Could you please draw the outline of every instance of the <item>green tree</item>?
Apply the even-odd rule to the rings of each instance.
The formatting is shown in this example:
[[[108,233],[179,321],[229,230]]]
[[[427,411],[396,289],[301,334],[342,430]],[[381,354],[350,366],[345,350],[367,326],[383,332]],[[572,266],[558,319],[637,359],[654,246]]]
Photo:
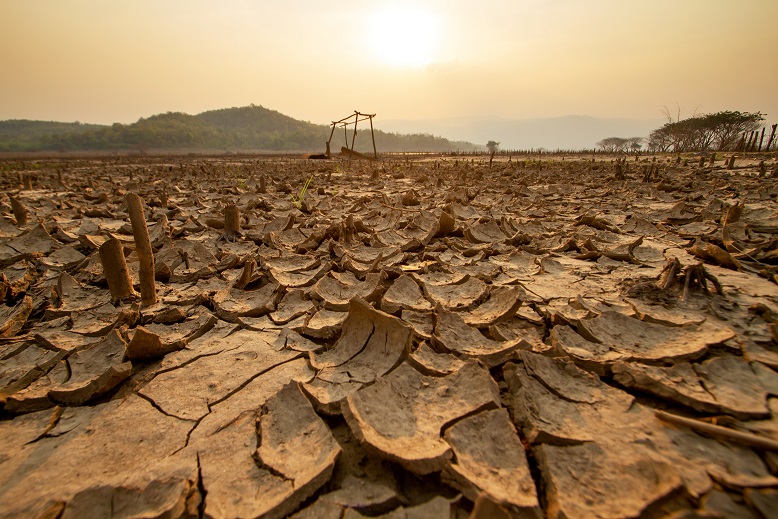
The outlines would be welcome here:
[[[660,128],[653,130],[649,136],[649,148],[654,151],[672,151],[677,153],[691,151],[704,151],[712,148],[724,151],[734,149],[737,145],[740,134],[758,129],[765,117],[759,112],[755,113],[724,111],[712,114],[698,115],[685,119],[668,122]]]
[[[610,153],[619,153],[624,151],[627,147],[629,143],[629,139],[622,138],[618,137],[608,137],[597,142],[596,144],[603,152]]]

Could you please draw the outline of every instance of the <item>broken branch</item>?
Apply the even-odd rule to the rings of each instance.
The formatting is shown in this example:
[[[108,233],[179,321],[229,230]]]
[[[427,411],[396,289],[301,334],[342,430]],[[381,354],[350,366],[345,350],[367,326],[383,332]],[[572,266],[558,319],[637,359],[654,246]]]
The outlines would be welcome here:
[[[734,441],[752,447],[769,450],[778,451],[778,441],[753,434],[732,429],[669,413],[659,410],[655,410],[655,415],[660,419],[668,423],[685,426],[698,431],[704,432],[710,435],[721,439]]]

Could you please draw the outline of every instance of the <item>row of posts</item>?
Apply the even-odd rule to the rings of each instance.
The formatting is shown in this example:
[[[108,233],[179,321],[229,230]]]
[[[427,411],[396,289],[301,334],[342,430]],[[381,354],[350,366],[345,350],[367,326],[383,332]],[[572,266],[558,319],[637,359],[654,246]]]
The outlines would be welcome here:
[[[762,127],[761,133],[757,130],[749,132],[744,132],[737,147],[737,151],[752,152],[758,152],[762,151],[762,146],[764,141],[766,128]],[[772,144],[776,136],[776,131],[778,128],[778,123],[772,125],[765,151],[770,150]]]

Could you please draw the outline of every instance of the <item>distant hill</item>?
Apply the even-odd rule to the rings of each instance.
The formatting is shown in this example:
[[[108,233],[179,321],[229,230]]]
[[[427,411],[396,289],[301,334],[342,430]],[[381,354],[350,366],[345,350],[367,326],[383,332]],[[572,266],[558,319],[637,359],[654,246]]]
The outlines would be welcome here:
[[[174,112],[155,115],[128,125],[116,123],[110,126],[75,123],[18,120],[0,121],[0,151],[69,151],[215,149],[230,151],[266,151],[321,152],[325,151],[325,142],[330,136],[331,127],[298,120],[261,106],[250,106],[209,111],[196,115]],[[379,152],[406,151],[472,151],[483,147],[464,141],[453,141],[422,132],[407,134],[393,133],[375,130],[376,146]],[[357,134],[355,148],[362,152],[373,151],[369,131],[359,130]],[[332,151],[338,151],[345,143],[342,129],[337,130],[333,138]]]
[[[311,123],[292,118],[274,110],[267,109],[261,106],[250,105],[245,107],[218,109],[201,113],[197,117],[216,127],[227,129],[249,130],[259,128],[271,129],[275,131],[293,131],[312,127]]]
[[[99,130],[106,126],[91,124],[83,124],[79,122],[67,123],[63,122],[20,120],[6,120],[0,122],[0,151],[6,151],[14,149],[26,149],[39,147],[42,141],[53,135],[60,135],[64,136],[84,133]]]
[[[608,137],[647,137],[651,131],[661,126],[665,121],[658,119],[597,118],[588,116],[571,115],[561,117],[522,119],[515,119],[496,117],[480,117],[458,118],[413,121],[403,120],[390,120],[382,121],[382,129],[400,132],[414,132],[423,127],[428,131],[445,135],[449,138],[465,140],[478,143],[485,143],[491,140],[500,141],[500,148],[504,150],[516,149],[577,150],[595,148],[598,141]]]

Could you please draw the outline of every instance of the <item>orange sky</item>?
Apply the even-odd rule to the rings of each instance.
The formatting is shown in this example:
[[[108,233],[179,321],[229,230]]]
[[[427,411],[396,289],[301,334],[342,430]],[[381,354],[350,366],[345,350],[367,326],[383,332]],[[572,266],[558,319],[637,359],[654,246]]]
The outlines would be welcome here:
[[[681,108],[682,116],[726,110],[759,111],[768,114],[766,123],[778,122],[778,58],[775,41],[776,0],[655,0],[644,2],[616,0],[448,1],[409,2],[292,0],[283,1],[125,0],[0,0],[0,119],[34,119],[124,124],[164,111],[181,111],[192,114],[211,109],[258,104],[300,119],[326,124],[355,110],[378,113],[378,119],[418,119],[475,116],[527,118],[580,114],[601,117],[660,119],[662,105]]]

